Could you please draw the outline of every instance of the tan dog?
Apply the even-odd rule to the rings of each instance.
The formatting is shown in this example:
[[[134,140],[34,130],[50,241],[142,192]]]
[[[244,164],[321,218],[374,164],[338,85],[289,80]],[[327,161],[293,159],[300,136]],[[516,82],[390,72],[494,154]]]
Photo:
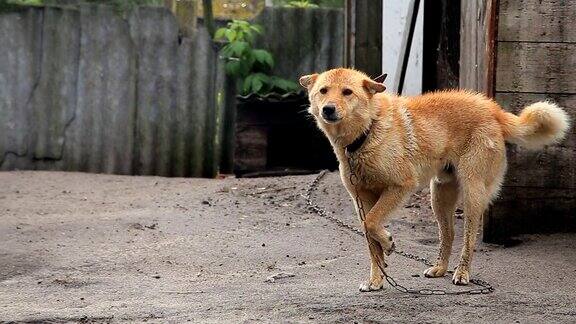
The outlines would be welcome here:
[[[353,70],[341,68],[301,77],[300,82],[308,91],[311,105],[308,111],[316,117],[317,124],[329,139],[339,161],[341,179],[354,200],[356,189],[367,213],[365,227],[370,245],[375,246],[376,253],[371,253],[371,272],[368,282],[360,286],[361,292],[382,289],[384,279],[378,265],[393,248],[392,236],[382,225],[411,193],[423,185],[429,184],[431,189],[431,204],[439,225],[440,251],[435,265],[424,272],[426,277],[440,277],[446,274],[454,236],[454,213],[458,199],[462,200],[465,218],[464,240],[459,263],[452,280],[455,285],[466,285],[469,281],[471,263],[477,234],[483,213],[499,191],[506,169],[505,140],[530,148],[537,148],[560,141],[569,127],[568,115],[553,103],[537,102],[525,108],[519,116],[503,111],[497,103],[481,94],[465,91],[441,91],[408,98],[383,93],[385,86],[372,80],[366,74]],[[360,180],[356,188],[350,183],[347,153],[353,156],[357,162],[354,168]]]

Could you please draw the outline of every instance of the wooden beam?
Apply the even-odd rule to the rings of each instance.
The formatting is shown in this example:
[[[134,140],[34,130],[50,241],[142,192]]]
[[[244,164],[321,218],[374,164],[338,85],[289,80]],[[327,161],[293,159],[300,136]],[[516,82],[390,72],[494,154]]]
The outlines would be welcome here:
[[[438,1],[424,1],[424,42],[422,60],[423,64],[422,79],[422,88],[423,92],[432,91],[440,89],[450,89],[457,88],[459,84],[459,61],[460,49],[459,45],[460,33],[460,17],[461,15],[460,0],[442,0]]]
[[[500,4],[499,8],[500,14],[499,28],[500,32],[498,38],[499,41],[547,42],[576,42],[576,29],[573,25],[574,18],[576,17],[576,1],[558,0],[551,1],[531,0],[500,0]]]
[[[575,202],[573,188],[548,188],[548,189],[528,187],[523,188],[504,186],[499,195],[499,201],[491,207],[490,214],[487,218],[489,226],[484,225],[483,236],[484,242],[505,244],[511,237],[521,233],[576,232],[576,222],[574,218],[574,206]]]
[[[576,94],[576,76],[573,69],[576,65],[576,43],[536,43],[514,42],[499,42],[498,47],[499,60],[503,64],[498,64],[497,71],[498,76],[496,86],[496,91],[509,92],[554,93]]]
[[[370,1],[346,0],[346,21],[345,25],[346,30],[345,37],[346,37],[345,60],[346,66],[355,68],[365,72],[372,77],[376,77],[382,73],[382,0]]]
[[[211,37],[214,37],[215,30],[215,26],[213,14],[213,7],[212,0],[203,0],[203,2],[204,24],[208,31]]]
[[[490,97],[494,96],[495,71],[496,63],[496,47],[498,12],[498,0],[462,0],[461,5],[461,15],[459,85],[463,89],[468,89],[484,93]],[[498,223],[498,218],[494,217],[494,210],[490,209],[484,216],[484,223],[483,240],[486,241],[496,242],[503,237],[502,231],[495,227]]]
[[[492,98],[495,96],[495,88],[497,49],[498,26],[499,14],[499,0],[491,0],[487,2],[486,15],[487,15],[484,20],[487,26],[486,31],[486,42],[485,53],[486,67],[485,74],[486,78],[484,82],[487,95]]]
[[[486,94],[492,98],[494,94],[494,75],[497,31],[498,11],[498,0],[463,0],[461,10],[460,65],[460,88],[478,91]]]

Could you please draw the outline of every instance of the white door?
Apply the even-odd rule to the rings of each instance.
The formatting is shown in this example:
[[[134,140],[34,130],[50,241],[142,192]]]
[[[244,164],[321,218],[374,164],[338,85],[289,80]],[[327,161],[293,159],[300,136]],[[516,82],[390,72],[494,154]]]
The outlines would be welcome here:
[[[396,73],[401,67],[401,60],[398,56],[401,50],[402,39],[405,32],[407,13],[409,10],[410,1],[406,0],[383,0],[383,28],[382,61],[383,72],[388,74],[385,84],[388,92],[397,93],[397,86]],[[423,1],[420,1],[416,26],[414,33],[411,51],[406,74],[404,85],[403,95],[416,95],[422,93],[422,64],[423,42]]]

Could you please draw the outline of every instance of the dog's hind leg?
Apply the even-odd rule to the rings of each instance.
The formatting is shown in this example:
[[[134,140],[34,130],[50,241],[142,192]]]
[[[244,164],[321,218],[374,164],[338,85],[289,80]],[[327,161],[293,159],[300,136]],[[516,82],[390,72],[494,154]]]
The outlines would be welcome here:
[[[427,277],[440,277],[444,276],[448,268],[448,264],[454,238],[454,214],[456,207],[459,192],[458,183],[452,169],[444,172],[441,176],[430,181],[431,199],[431,203],[433,211],[438,223],[440,244],[438,257],[435,265],[425,270],[423,274]]]
[[[487,208],[499,189],[505,170],[506,164],[506,160],[503,141],[499,142],[495,141],[493,145],[488,147],[483,147],[480,145],[471,145],[475,148],[462,157],[459,165],[457,168],[457,175],[461,190],[464,209],[465,224],[464,225],[464,240],[459,263],[453,275],[452,282],[457,285],[468,285],[470,278],[470,271],[477,235],[483,215]]]
[[[484,212],[488,206],[489,200],[488,191],[482,178],[469,178],[463,186],[463,198],[465,222],[464,225],[464,240],[459,263],[454,273],[452,281],[457,285],[467,285],[469,282],[471,264],[480,223]]]

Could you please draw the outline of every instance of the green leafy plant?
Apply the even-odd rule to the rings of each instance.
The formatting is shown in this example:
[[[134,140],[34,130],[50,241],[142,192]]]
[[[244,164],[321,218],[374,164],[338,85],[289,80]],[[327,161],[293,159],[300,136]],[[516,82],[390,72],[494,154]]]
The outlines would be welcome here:
[[[39,6],[43,5],[43,1],[41,0],[0,0],[0,13],[13,11],[22,10],[29,6]]]
[[[320,6],[319,5],[312,3],[308,0],[302,0],[298,1],[290,1],[284,5],[285,7],[300,8],[317,8]]]
[[[284,93],[299,90],[297,83],[269,74],[274,66],[274,60],[271,53],[263,49],[254,48],[254,42],[257,36],[263,32],[262,27],[242,20],[233,20],[227,24],[227,27],[219,28],[214,35],[215,40],[223,41],[226,43],[221,50],[221,57],[226,60],[225,70],[227,74],[239,80],[239,86],[241,94],[245,95],[251,93],[264,94],[273,92]]]
[[[33,6],[39,6],[43,4],[43,0],[8,0],[5,2],[14,4],[16,5]]]

